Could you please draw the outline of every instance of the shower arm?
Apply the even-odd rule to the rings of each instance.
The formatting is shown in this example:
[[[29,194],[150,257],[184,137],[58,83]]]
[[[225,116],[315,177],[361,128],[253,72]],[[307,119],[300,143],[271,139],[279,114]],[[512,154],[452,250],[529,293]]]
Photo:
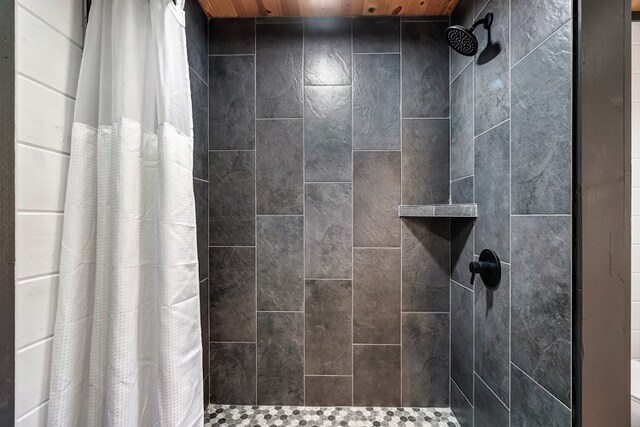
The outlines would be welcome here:
[[[484,28],[488,30],[491,26],[493,21],[493,13],[488,13],[485,17],[474,22],[470,29],[470,33],[474,31],[476,27],[482,24]]]

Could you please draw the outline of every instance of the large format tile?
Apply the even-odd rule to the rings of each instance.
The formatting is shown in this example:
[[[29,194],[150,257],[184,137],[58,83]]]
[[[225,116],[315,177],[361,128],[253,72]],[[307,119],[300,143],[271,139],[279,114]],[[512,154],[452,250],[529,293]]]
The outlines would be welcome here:
[[[512,403],[511,410],[511,426],[522,426],[541,425],[557,427],[567,427],[572,425],[572,418],[570,409],[559,402],[559,401],[533,381],[517,367],[512,365],[511,388]]]
[[[403,405],[407,406],[438,407],[449,407],[449,315],[445,313],[403,313],[402,324],[402,393]]]
[[[351,181],[352,174],[351,167],[351,88],[347,86],[310,86],[305,88],[304,133],[305,143],[305,180],[313,182],[327,181],[332,182],[344,182]]]
[[[475,251],[478,255],[482,250],[487,248],[496,251],[501,261],[509,263],[510,189],[510,154],[509,121],[477,137],[475,143],[475,179],[478,213],[475,224]]]
[[[234,152],[226,151],[210,151],[209,156],[209,244],[217,246],[253,246],[255,242],[255,158],[253,151],[238,151]]]
[[[304,259],[303,255],[304,221],[302,216],[260,216],[257,220],[257,304],[258,310],[271,311],[299,311],[303,310],[304,292]]]
[[[572,62],[571,23],[568,23],[558,32],[512,69],[513,92],[512,97],[512,177],[511,188],[513,213],[571,213],[572,170],[571,166],[572,120]]]
[[[210,374],[210,353],[209,344],[210,340],[209,325],[209,279],[205,279],[200,282],[199,287],[200,315],[201,336],[202,350],[203,372],[204,379]]]
[[[305,405],[310,406],[336,406],[347,407],[352,405],[352,376],[305,376]]]
[[[212,247],[209,252],[210,264],[210,337],[212,341],[255,341],[256,331],[255,259],[255,248],[239,247]]]
[[[399,406],[401,402],[401,346],[355,345],[353,349],[354,364],[353,371],[353,406]]]
[[[399,53],[400,49],[400,20],[396,17],[364,17],[353,19],[353,53]]]
[[[208,182],[193,179],[196,216],[197,244],[199,271],[199,279],[202,280],[209,276],[209,262],[208,229],[209,225],[208,204]]]
[[[257,355],[257,403],[261,405],[304,405],[304,314],[291,312],[260,312],[258,316]]]
[[[352,297],[352,286],[350,280],[311,280],[305,282],[305,374],[312,375],[350,375],[352,371],[352,351],[351,347],[352,339],[352,317],[351,313]]]
[[[253,56],[214,56],[209,59],[209,149],[214,150],[253,149],[255,138],[255,63]]]
[[[256,67],[257,117],[272,118],[293,118],[302,117],[303,109],[303,79],[302,75],[303,53],[303,37],[302,24],[269,24],[269,25],[256,25]]]
[[[329,183],[313,184],[307,183],[305,191],[305,278],[351,278],[352,241],[352,185],[348,183]]]
[[[491,32],[491,39],[489,44],[487,31],[480,26],[475,33],[478,38],[479,48],[475,57],[474,72],[475,136],[479,134],[509,118],[509,67],[509,0],[490,0],[486,8],[486,12],[492,12],[494,16]]]
[[[455,383],[452,380],[450,387],[451,401],[450,403],[451,409],[461,427],[473,427],[473,407]]]
[[[375,55],[354,55],[353,103],[354,149],[400,149],[400,54],[377,54]]]
[[[208,88],[204,81],[191,69],[189,72],[190,80],[191,98],[194,139],[193,152],[193,177],[208,181],[208,161],[209,139],[209,125],[208,102]]]
[[[323,85],[346,84],[351,83],[351,18],[323,18],[306,18],[304,24],[304,51],[305,85]]]
[[[256,180],[257,214],[275,214],[286,215],[303,213],[304,182],[303,171],[303,120],[294,119],[290,120],[261,120],[256,123]]]
[[[402,224],[402,249],[403,266],[402,273],[402,311],[416,311],[449,312],[449,259],[450,245],[449,241],[450,223],[449,219],[403,219]]]
[[[438,204],[448,203],[450,194],[449,157],[450,148],[449,139],[449,119],[437,119],[435,120],[402,120],[402,204],[409,205]]]
[[[354,152],[353,165],[353,219],[354,247],[395,247],[400,246],[400,220],[397,213],[401,200],[401,151],[381,151],[371,152]]]
[[[571,18],[571,2],[566,0],[512,0],[511,7],[511,22],[512,28],[526,28],[526,31],[516,31],[512,32],[512,46],[511,63],[515,64],[535,48]]]
[[[473,0],[459,0],[457,5],[453,11],[450,20],[451,25],[461,25],[466,28],[470,28],[473,23]],[[473,58],[462,55],[451,49],[450,52],[451,57],[450,74],[451,80],[455,79],[458,75],[466,66],[472,62]]]
[[[474,203],[475,198],[474,193],[475,180],[474,176],[470,176],[465,178],[459,179],[451,182],[451,204],[459,204]]]
[[[253,54],[255,51],[255,21],[253,18],[239,19],[213,19],[209,20],[209,54]]]
[[[474,220],[466,218],[453,218],[451,222],[451,279],[469,288],[474,288],[470,283],[471,274],[468,268],[469,263],[474,259]]]
[[[400,344],[401,278],[401,254],[399,249],[356,249],[354,251],[354,263],[353,326],[354,342],[370,344]]]
[[[505,404],[509,406],[509,374],[510,352],[509,332],[510,308],[510,266],[502,263],[502,276],[498,288],[491,290],[485,287],[480,276],[476,277],[477,283],[475,290],[475,371],[483,380]]]
[[[210,356],[211,403],[237,404],[252,405],[256,403],[256,343],[211,343]]]
[[[451,180],[468,176],[474,174],[474,139],[473,116],[473,67],[468,67],[451,83]]]
[[[490,389],[486,385],[476,374],[475,381],[474,421],[474,426],[481,427],[509,427],[509,411]]]
[[[467,288],[456,283],[452,282],[451,285],[451,376],[465,396],[473,397],[474,349],[474,293]]]
[[[449,47],[443,33],[448,25],[448,21],[422,21],[408,22],[401,23],[402,30],[402,118],[449,117]]]
[[[571,390],[571,314],[572,274],[571,263],[572,245],[570,216],[514,216],[512,220],[512,243],[511,342],[512,362],[522,369],[564,403],[570,406]]]
[[[208,49],[208,18],[200,6],[197,0],[188,0],[185,4],[185,19],[186,23],[185,28],[187,44],[188,60],[189,66],[201,77],[206,79],[207,75]]]

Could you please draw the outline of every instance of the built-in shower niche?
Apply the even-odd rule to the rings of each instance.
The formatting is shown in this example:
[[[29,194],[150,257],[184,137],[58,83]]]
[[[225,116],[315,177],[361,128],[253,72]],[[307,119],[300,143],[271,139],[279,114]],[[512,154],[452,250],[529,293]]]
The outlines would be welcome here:
[[[432,217],[443,218],[477,218],[477,205],[472,203],[467,204],[442,204],[420,205],[400,205],[398,208],[398,217],[417,218],[428,218]]]

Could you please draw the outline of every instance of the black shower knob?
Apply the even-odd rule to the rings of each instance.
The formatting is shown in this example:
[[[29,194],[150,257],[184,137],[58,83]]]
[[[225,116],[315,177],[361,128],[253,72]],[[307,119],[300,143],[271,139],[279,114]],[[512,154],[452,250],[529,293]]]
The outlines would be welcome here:
[[[475,275],[479,274],[483,282],[487,288],[494,289],[499,285],[501,277],[501,270],[500,261],[496,253],[489,249],[484,249],[481,253],[478,260],[470,262],[469,269],[472,274],[471,279],[471,285],[473,285],[475,280]]]

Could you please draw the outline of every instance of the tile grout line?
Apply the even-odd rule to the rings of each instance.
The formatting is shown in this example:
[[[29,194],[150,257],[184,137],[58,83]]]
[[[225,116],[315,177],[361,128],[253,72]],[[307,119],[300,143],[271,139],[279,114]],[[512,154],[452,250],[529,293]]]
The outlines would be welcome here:
[[[350,100],[351,107],[350,116],[351,127],[350,131],[351,159],[351,181],[352,185],[351,190],[351,251],[351,406],[355,404],[355,378],[354,374],[355,370],[354,351],[354,316],[355,272],[354,258],[355,254],[354,243],[354,182],[354,149],[353,138],[354,134],[353,117],[354,93],[354,75],[353,70],[355,66],[353,47],[353,18],[351,21],[351,32],[350,36],[351,50],[351,73]]]
[[[303,317],[303,404],[305,407],[307,403],[306,388],[306,301],[306,213],[306,151],[305,112],[306,95],[305,74],[305,19],[301,19],[302,35],[302,70],[301,68],[302,77],[301,81],[302,85],[302,152],[302,183],[303,195],[302,199],[303,207],[303,288],[303,300],[302,309],[304,310]]]
[[[400,151],[400,203],[403,204],[403,144],[403,57],[403,48],[402,25],[402,20],[399,24],[399,84],[399,107]],[[400,323],[399,327],[400,331],[400,403],[403,404],[404,395],[403,390],[404,385],[403,376],[405,366],[403,362],[404,348],[402,344],[404,339],[402,328],[404,319],[403,312],[403,289],[404,285],[403,278],[404,267],[403,232],[403,220],[399,218],[400,234],[400,314],[399,312]]]
[[[258,357],[258,266],[258,251],[257,246],[258,242],[257,209],[257,150],[258,146],[257,135],[257,99],[258,95],[257,90],[257,34],[256,18],[253,19],[254,43],[253,49],[254,83],[254,152],[254,227],[255,231],[254,242],[255,246],[254,271],[254,283],[256,319],[255,358],[255,374],[254,378],[255,384],[255,395],[254,402],[258,405],[258,378],[259,374]]]
[[[571,409],[564,403],[548,390],[538,382],[525,371],[519,367],[519,366],[512,362],[510,362],[510,364],[524,374],[527,378],[533,382],[541,389],[559,403],[566,409],[571,413]]]

